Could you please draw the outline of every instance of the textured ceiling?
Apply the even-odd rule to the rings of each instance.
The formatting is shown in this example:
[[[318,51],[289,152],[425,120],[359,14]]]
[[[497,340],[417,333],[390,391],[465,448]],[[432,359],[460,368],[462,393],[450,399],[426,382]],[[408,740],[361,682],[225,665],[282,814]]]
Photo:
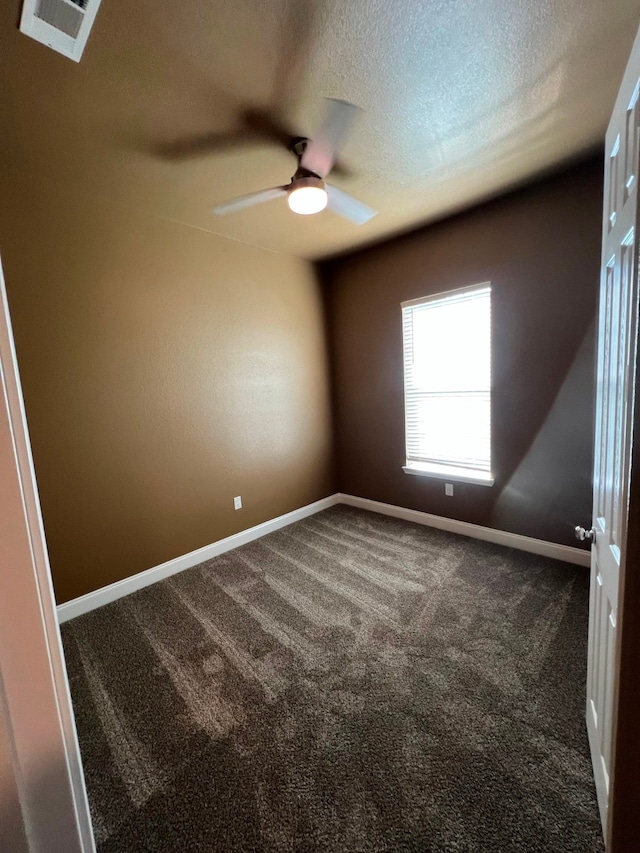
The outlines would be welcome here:
[[[0,166],[79,184],[118,201],[234,239],[316,259],[434,219],[521,182],[601,142],[623,69],[640,19],[640,0],[350,0],[135,0],[103,0],[82,61],[79,66],[17,32],[20,2],[5,3],[0,15],[2,77]],[[292,215],[283,199],[221,219],[210,208],[226,198],[288,181],[296,165],[291,155],[273,143],[227,144],[249,109],[277,118],[302,135],[311,135],[321,116],[323,97],[343,98],[364,108],[342,158],[353,174],[333,181],[380,212],[365,226],[353,226],[328,211],[308,218]],[[215,137],[216,150],[198,157],[167,159],[166,150],[203,135]]]

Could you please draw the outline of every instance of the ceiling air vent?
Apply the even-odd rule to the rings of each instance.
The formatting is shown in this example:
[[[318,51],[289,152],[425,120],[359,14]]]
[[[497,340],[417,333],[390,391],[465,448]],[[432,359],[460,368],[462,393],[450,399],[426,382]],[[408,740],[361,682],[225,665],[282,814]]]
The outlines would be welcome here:
[[[24,0],[20,26],[22,32],[68,57],[76,61],[80,60],[101,0]]]

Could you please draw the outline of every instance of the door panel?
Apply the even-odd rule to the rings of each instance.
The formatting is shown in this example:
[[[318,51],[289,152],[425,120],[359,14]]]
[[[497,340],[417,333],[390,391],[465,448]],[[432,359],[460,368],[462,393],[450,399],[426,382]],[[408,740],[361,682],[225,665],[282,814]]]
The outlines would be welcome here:
[[[593,522],[596,536],[592,554],[587,689],[587,725],[603,829],[606,837],[609,801],[618,644],[618,602],[621,565],[624,559],[628,513],[628,491],[630,467],[630,443],[636,358],[637,294],[637,192],[640,149],[640,38],[637,37],[606,136],[605,183],[603,221],[603,240],[598,343]]]

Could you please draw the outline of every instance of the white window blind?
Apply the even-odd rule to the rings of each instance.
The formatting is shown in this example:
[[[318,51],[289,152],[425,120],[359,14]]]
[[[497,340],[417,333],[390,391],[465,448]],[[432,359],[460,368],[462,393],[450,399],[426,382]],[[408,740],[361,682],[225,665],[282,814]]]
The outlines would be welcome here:
[[[471,480],[492,484],[491,465],[491,294],[490,283],[402,303],[405,395],[406,472]]]

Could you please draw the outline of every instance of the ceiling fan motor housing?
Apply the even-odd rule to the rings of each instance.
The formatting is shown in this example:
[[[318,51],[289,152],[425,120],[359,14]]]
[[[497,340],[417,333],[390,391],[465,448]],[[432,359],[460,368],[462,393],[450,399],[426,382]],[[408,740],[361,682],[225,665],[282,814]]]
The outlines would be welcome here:
[[[289,192],[304,188],[315,188],[325,191],[325,184],[323,180],[317,176],[308,173],[301,175],[297,173],[293,178],[288,190]]]

